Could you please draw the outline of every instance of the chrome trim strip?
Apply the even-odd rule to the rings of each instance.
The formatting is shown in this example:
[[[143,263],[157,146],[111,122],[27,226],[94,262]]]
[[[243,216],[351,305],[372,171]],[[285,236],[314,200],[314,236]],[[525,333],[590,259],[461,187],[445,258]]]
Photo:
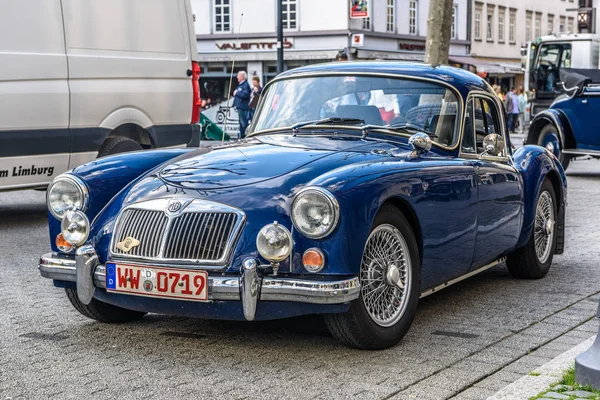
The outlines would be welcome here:
[[[129,205],[121,210],[115,222],[115,229],[111,238],[109,254],[111,260],[118,261],[149,263],[173,267],[176,265],[182,268],[193,268],[199,266],[204,270],[221,270],[228,266],[233,255],[233,249],[240,237],[246,220],[246,215],[242,210],[228,205],[207,200],[191,198],[173,198],[169,197],[140,202]],[[182,217],[189,213],[232,213],[238,216],[228,237],[225,249],[221,258],[217,260],[164,258],[167,245],[167,238],[176,236],[170,230],[176,218]],[[125,211],[129,209],[159,211],[163,211],[168,219],[164,232],[160,240],[158,257],[153,258],[113,253],[117,231],[121,226],[121,220]],[[184,204],[178,212],[169,212],[168,207],[171,202],[176,200]],[[207,221],[203,220],[203,226]],[[182,229],[180,225],[178,232]]]
[[[258,299],[264,301],[282,301],[321,304],[337,304],[349,302],[359,297],[360,291],[360,285],[358,277],[346,279],[329,281],[319,281],[290,278],[268,277],[262,277],[262,286]],[[54,253],[47,253],[42,256],[38,266],[41,276],[61,281],[76,282],[76,264],[74,256],[65,256]],[[209,300],[218,301],[238,301],[243,300],[241,296],[241,277],[233,276],[209,276]],[[105,266],[100,264],[94,269],[93,280],[95,288],[106,288]],[[260,286],[260,278],[257,283],[254,279],[254,284]]]
[[[600,156],[600,151],[596,150],[586,149],[563,149],[562,152],[563,154],[581,156],[587,155],[596,156]]]
[[[501,263],[505,261],[507,257],[502,257],[504,258],[499,259],[476,270],[470,272],[464,275],[446,282],[433,288],[427,290],[421,293],[420,297],[421,299],[459,282],[475,275]]]

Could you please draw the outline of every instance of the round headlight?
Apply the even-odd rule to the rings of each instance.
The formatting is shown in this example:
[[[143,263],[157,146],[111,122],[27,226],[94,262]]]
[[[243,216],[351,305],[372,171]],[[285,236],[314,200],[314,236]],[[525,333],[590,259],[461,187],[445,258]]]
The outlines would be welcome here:
[[[74,246],[78,246],[84,243],[88,238],[90,230],[90,225],[87,217],[82,211],[68,211],[65,215],[61,223],[61,232],[65,241]]]
[[[87,186],[78,178],[72,175],[65,174],[58,177],[50,184],[47,194],[47,206],[52,215],[58,219],[62,219],[68,211],[85,211],[88,200],[88,193]]]
[[[339,205],[333,194],[323,188],[313,187],[309,187],[299,192],[292,205],[292,221],[294,225],[301,233],[310,238],[317,239],[325,237],[331,233],[337,225],[339,218]]]
[[[278,263],[284,260],[291,254],[292,248],[292,238],[289,230],[276,222],[265,226],[259,231],[256,242],[257,249],[260,255],[270,262]]]

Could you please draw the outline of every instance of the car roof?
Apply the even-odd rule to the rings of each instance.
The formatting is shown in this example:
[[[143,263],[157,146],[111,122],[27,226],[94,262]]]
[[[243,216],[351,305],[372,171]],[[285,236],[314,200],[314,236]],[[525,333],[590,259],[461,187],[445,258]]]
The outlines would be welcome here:
[[[277,79],[296,76],[301,74],[356,73],[366,74],[370,73],[377,74],[387,74],[419,78],[419,77],[441,82],[452,85],[465,97],[473,90],[484,91],[494,95],[494,93],[490,85],[482,78],[470,72],[463,69],[447,66],[440,66],[434,67],[428,64],[409,62],[387,61],[361,61],[357,62],[336,62],[317,64],[313,64],[289,70],[277,76]]]

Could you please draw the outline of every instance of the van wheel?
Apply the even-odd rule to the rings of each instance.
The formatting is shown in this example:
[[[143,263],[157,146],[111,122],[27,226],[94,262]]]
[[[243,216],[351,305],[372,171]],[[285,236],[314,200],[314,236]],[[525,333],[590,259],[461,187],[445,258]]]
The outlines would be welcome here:
[[[126,137],[118,136],[107,138],[100,150],[98,154],[98,158],[110,155],[127,152],[138,151],[144,149],[141,145],[133,140]]]

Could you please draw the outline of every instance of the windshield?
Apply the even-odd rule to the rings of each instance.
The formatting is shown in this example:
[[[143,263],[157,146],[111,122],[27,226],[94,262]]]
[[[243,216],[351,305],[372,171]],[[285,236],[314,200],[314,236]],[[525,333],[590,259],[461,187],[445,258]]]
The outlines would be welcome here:
[[[392,127],[409,126],[419,128],[431,134],[433,141],[451,147],[458,142],[459,101],[454,92],[440,84],[409,79],[365,76],[350,76],[336,75],[312,77],[291,78],[275,82],[268,86],[263,93],[261,104],[255,115],[251,130],[257,132],[271,129],[288,128],[294,125],[329,118],[351,118],[363,120],[365,124]],[[360,128],[359,124],[354,126],[356,130]]]

